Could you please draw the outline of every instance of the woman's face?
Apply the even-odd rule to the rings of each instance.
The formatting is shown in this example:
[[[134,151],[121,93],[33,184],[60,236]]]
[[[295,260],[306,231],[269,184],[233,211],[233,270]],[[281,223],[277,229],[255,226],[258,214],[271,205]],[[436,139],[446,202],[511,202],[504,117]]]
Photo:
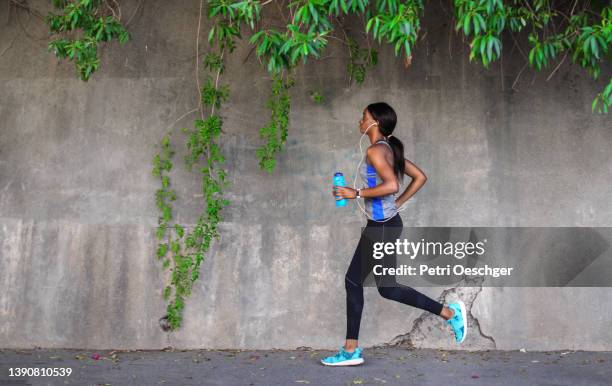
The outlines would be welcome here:
[[[363,133],[367,130],[368,126],[370,126],[369,132],[377,126],[371,124],[376,122],[371,115],[367,109],[366,107],[363,111],[363,113],[362,117],[359,121],[359,124],[360,132]]]

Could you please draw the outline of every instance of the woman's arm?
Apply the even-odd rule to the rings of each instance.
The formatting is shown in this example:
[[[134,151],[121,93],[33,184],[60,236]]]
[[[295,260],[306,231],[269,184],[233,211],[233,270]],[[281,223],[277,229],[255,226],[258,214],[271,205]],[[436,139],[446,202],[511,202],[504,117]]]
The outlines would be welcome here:
[[[391,165],[385,160],[385,151],[382,147],[387,145],[378,144],[368,148],[367,153],[368,158],[383,181],[381,184],[371,188],[365,188],[360,190],[360,196],[364,198],[378,197],[399,192],[399,183]],[[348,187],[341,187],[333,186],[332,191],[332,195],[350,199],[356,198],[356,190]]]
[[[425,175],[423,171],[410,161],[404,158],[404,173],[412,178],[412,180],[401,195],[396,199],[396,206],[399,207],[402,205],[420,189],[424,185],[427,180],[427,176]]]

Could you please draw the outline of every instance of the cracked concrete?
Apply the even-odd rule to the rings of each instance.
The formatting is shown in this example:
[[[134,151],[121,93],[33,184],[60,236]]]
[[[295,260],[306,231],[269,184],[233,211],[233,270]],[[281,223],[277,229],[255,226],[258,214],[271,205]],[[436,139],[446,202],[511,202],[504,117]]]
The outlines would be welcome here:
[[[479,278],[465,279],[464,286],[445,289],[436,300],[446,305],[456,300],[460,299],[465,303],[468,314],[468,334],[461,348],[471,350],[496,349],[495,341],[493,337],[483,332],[479,321],[472,312],[472,306],[481,292],[483,279]],[[451,330],[441,318],[428,312],[424,311],[414,321],[411,330],[407,333],[399,335],[388,342],[388,345],[411,348],[437,348],[452,349],[457,347],[453,345],[455,340],[450,341],[447,335],[432,334],[432,332],[441,329],[453,336]]]

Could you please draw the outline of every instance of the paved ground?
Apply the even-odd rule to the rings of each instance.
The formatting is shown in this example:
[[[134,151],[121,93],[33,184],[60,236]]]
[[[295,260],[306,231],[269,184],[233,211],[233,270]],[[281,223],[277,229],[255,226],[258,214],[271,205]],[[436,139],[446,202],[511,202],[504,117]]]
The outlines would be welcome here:
[[[0,386],[12,385],[238,385],[483,385],[612,385],[612,352],[557,351],[553,352],[486,351],[474,352],[391,348],[368,348],[364,350],[365,364],[352,367],[325,367],[318,362],[321,357],[331,354],[331,351],[306,349],[293,351],[275,350],[259,351],[255,350],[139,351],[90,351],[38,349],[34,350],[0,350]],[[72,369],[72,375],[65,377],[48,377],[10,378],[8,370],[12,367],[48,367]]]

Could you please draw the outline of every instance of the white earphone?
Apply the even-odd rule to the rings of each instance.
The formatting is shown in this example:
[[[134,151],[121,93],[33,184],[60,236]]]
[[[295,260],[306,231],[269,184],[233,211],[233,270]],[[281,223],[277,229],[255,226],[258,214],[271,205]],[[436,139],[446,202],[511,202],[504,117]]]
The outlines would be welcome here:
[[[376,121],[368,126],[360,138],[359,143],[361,157],[356,170],[355,175],[353,179],[353,189],[356,189],[356,183],[359,172],[359,169],[364,159],[361,141],[366,134],[368,129],[374,125],[378,123]],[[389,220],[396,215],[391,216],[385,220],[381,221],[371,218],[365,210],[365,208],[361,206],[360,201],[356,200],[358,206],[368,219],[378,222],[385,222]],[[401,211],[407,208],[404,204],[403,206],[396,210],[396,214]]]

